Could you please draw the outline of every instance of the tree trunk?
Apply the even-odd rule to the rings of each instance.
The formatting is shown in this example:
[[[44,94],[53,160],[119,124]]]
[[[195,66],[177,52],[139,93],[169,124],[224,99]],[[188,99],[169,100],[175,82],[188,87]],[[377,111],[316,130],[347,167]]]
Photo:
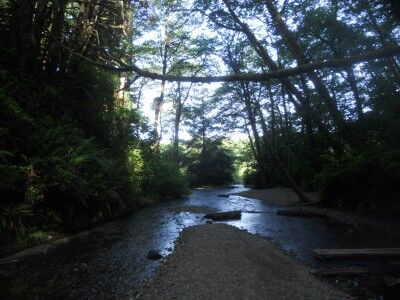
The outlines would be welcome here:
[[[38,60],[40,56],[40,51],[42,35],[44,30],[44,24],[46,17],[48,0],[38,0],[36,4],[36,10],[35,8],[34,18],[31,30],[32,42],[30,50],[28,55],[34,68],[38,67]]]
[[[274,61],[269,55],[266,50],[249,28],[247,24],[243,23],[230,7],[229,3],[225,0],[223,1],[228,9],[230,14],[243,33],[245,34],[249,41],[252,47],[260,57],[265,65],[271,71],[275,71],[279,69],[278,65]],[[303,110],[305,100],[303,95],[291,81],[287,78],[279,78],[285,92],[289,95],[293,95],[294,97],[289,97],[297,112],[304,118],[304,108]],[[313,120],[319,129],[323,134],[328,142],[333,148],[337,153],[341,154],[344,148],[340,141],[335,140],[331,135],[328,128],[326,126],[322,121],[321,117],[313,110],[310,112]],[[296,97],[297,101],[293,98]]]
[[[256,119],[251,100],[250,95],[248,88],[248,83],[241,83],[241,87],[242,91],[239,95],[243,101],[245,105],[246,112],[249,124],[253,134],[254,140],[254,149],[256,154],[255,156],[258,167],[260,173],[261,185],[264,186],[268,185],[267,178],[266,163],[265,159],[265,155],[263,155],[263,150],[261,144],[261,139],[258,132],[256,123]]]
[[[160,122],[160,117],[162,105],[164,101],[165,93],[165,89],[166,81],[162,79],[161,84],[161,89],[160,96],[155,99],[155,113],[154,126],[154,130],[156,137],[156,151],[157,153],[159,148],[161,137],[161,133],[158,132],[158,127],[161,127]],[[167,24],[168,14],[164,20],[164,28],[163,26],[164,34],[164,38],[161,45],[160,52],[162,60],[162,74],[166,76],[167,70],[168,50],[169,46],[168,37],[168,22]]]
[[[52,26],[48,42],[47,65],[47,71],[52,74],[56,73],[58,71],[63,72],[63,71],[60,65],[61,63],[61,55],[62,49],[60,44],[63,42],[63,35],[65,16],[66,0],[55,0],[53,5],[52,16]]]
[[[350,87],[354,96],[356,106],[356,110],[359,122],[363,122],[364,121],[363,104],[364,101],[361,97],[357,84],[356,78],[352,67],[349,67],[349,68],[345,70],[348,80]]]
[[[258,165],[259,158],[258,160],[258,155],[254,146],[254,144],[253,140],[251,136],[251,134],[247,126],[247,121],[245,117],[244,120],[245,118],[245,123],[246,123],[244,127],[248,137],[250,145],[251,150],[254,158]]]
[[[300,76],[302,87],[304,91],[305,95],[305,100],[303,108],[305,112],[304,115],[306,116],[302,119],[304,124],[309,144],[313,149],[316,145],[313,132],[313,128],[311,118],[311,106],[310,95],[306,80],[304,76]]]
[[[311,202],[311,201],[301,189],[294,180],[285,164],[283,164],[278,155],[273,144],[269,138],[266,123],[261,110],[258,106],[261,123],[263,131],[263,138],[266,149],[273,162],[279,171],[281,171],[288,184],[299,197],[302,201]]]
[[[271,115],[271,136],[274,144],[275,146],[277,142],[276,129],[276,122],[275,105],[275,101],[270,84],[267,85],[268,95],[270,100],[270,104],[271,108],[270,107]]]
[[[175,110],[174,127],[173,148],[173,154],[175,163],[179,166],[180,161],[179,152],[179,134],[180,126],[182,111],[182,99],[181,90],[180,92],[181,86],[179,82],[177,87],[178,91],[178,99],[176,99],[175,104]]]
[[[18,54],[18,66],[23,72],[30,68],[31,61],[30,58],[30,50],[33,43],[33,39],[31,30],[34,12],[34,5],[33,1],[27,0],[21,0],[16,2],[12,10],[13,14],[11,18],[11,27],[14,31],[14,34],[11,35],[12,39],[11,44],[16,50]]]

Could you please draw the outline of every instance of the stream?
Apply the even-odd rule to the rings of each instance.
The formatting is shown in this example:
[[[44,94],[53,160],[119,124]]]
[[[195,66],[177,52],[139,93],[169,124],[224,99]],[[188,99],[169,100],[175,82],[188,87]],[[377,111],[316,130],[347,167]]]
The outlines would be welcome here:
[[[246,190],[243,186],[237,185],[229,188],[205,189],[195,189],[187,198],[162,202],[140,210],[125,218],[108,223],[84,238],[76,240],[46,255],[26,260],[22,262],[8,265],[0,265],[0,299],[93,299],[134,298],[141,284],[153,276],[157,267],[162,261],[153,261],[146,258],[148,251],[154,249],[160,251],[162,255],[167,256],[174,251],[174,243],[182,230],[186,227],[205,223],[204,213],[218,211],[239,210],[243,211],[241,220],[223,222],[268,238],[298,259],[309,265],[318,266],[325,263],[313,255],[313,248],[400,247],[400,237],[388,236],[382,233],[346,225],[324,218],[304,218],[280,216],[276,214],[277,207],[271,206],[260,200],[246,198],[238,196],[221,197],[217,195],[236,193]]]

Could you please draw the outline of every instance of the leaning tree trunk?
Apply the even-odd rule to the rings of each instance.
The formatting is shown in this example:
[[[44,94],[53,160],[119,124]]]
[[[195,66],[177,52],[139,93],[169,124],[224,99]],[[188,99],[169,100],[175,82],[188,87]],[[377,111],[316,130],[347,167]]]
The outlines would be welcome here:
[[[267,180],[267,176],[265,156],[263,155],[263,151],[261,145],[261,139],[258,132],[256,122],[255,113],[254,113],[248,88],[248,83],[241,83],[241,87],[242,91],[239,95],[242,99],[245,105],[246,112],[249,124],[253,134],[254,140],[254,152],[256,153],[255,157],[258,167],[258,169],[261,175],[261,183],[264,187],[268,184]]]
[[[308,72],[308,74],[316,89],[319,95],[323,100],[327,107],[339,132],[346,142],[350,145],[354,145],[354,140],[345,120],[337,105],[336,101],[332,98],[328,90],[323,81],[315,71]],[[311,62],[306,56],[304,51],[293,34],[286,25],[277,9],[271,0],[265,0],[266,5],[278,32],[284,40],[289,50],[296,59],[299,65],[304,64]]]
[[[263,131],[264,141],[265,147],[271,158],[274,164],[275,164],[279,171],[281,171],[287,182],[294,192],[297,194],[301,201],[311,202],[311,201],[294,180],[285,164],[282,162],[277,153],[273,143],[271,141],[268,136],[268,132],[265,120],[262,111],[258,105],[259,114],[261,119],[261,123]]]
[[[230,6],[227,0],[222,0],[228,9],[231,16],[239,27],[241,31],[245,34],[250,43],[252,47],[259,56],[263,62],[266,67],[271,71],[276,71],[280,69],[276,62],[271,58],[266,50],[250,29],[247,24],[241,21]],[[294,106],[297,112],[304,118],[304,114],[305,100],[303,95],[293,83],[287,78],[279,78],[284,90],[289,96],[294,95],[288,98]],[[344,146],[342,145],[341,141],[333,138],[328,128],[322,121],[321,117],[313,109],[310,113],[313,120],[322,134],[323,134],[326,140],[332,147],[336,153],[341,154],[343,151]],[[295,102],[294,96],[297,100]]]

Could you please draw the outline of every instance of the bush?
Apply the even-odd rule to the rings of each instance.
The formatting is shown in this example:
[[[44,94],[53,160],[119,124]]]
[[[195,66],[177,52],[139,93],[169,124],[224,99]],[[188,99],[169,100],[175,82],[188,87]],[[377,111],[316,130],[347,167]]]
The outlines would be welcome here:
[[[28,217],[32,215],[32,210],[30,205],[25,203],[15,204],[10,203],[6,206],[0,206],[0,240],[7,240],[11,238],[15,238],[19,234],[23,234],[25,230],[26,220]]]
[[[0,217],[4,225],[0,238],[13,237],[30,228],[79,230],[105,219],[116,216],[134,207],[135,196],[139,191],[136,175],[129,170],[128,155],[131,145],[137,144],[139,139],[134,133],[138,132],[143,122],[137,111],[116,106],[114,95],[116,84],[116,77],[89,65],[81,64],[70,69],[70,73],[54,82],[42,74],[30,79],[29,74],[23,74],[24,78],[5,70],[0,73],[0,144]],[[24,216],[19,207],[28,204],[32,213]],[[77,77],[91,80],[77,80]]]
[[[27,235],[27,237],[28,241],[34,244],[35,243],[39,243],[45,241],[49,239],[49,235],[45,232],[40,230],[36,230],[38,231],[33,231],[33,232]]]
[[[243,173],[243,182],[245,186],[250,186],[256,188],[262,188],[264,187],[263,180],[262,176],[258,170],[251,168],[246,168]]]
[[[207,139],[204,146],[194,143],[194,150],[191,156],[187,160],[189,161],[187,169],[189,180],[191,186],[220,185],[230,184],[233,180],[234,168],[234,158],[232,153],[223,144],[223,140],[219,139],[213,140]]]
[[[154,177],[153,182],[153,191],[158,195],[165,197],[180,197],[188,193],[189,189],[188,186],[188,182],[186,177],[181,170],[177,167],[175,163],[170,162],[161,160],[156,168]]]
[[[400,204],[398,197],[400,190],[398,183],[400,180],[400,151],[396,150],[381,154],[366,151],[359,154],[349,154],[340,160],[335,159],[327,156],[323,171],[318,178],[321,184],[321,200],[325,205],[353,209],[363,212],[398,214],[400,213]]]

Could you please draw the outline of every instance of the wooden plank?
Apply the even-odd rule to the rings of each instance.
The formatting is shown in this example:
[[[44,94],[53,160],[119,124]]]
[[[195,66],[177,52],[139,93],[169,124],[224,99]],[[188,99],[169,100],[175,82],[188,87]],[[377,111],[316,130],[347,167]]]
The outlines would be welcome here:
[[[330,258],[339,257],[400,257],[400,248],[365,248],[361,249],[316,249],[312,251],[317,255],[323,257],[332,257]]]
[[[277,211],[277,215],[287,216],[306,217],[326,217],[326,215],[325,213],[317,212],[311,210],[297,209],[280,209],[278,210]]]
[[[208,219],[211,219],[216,221],[229,220],[241,219],[241,211],[230,211],[226,212],[222,212],[206,214],[204,217]]]

